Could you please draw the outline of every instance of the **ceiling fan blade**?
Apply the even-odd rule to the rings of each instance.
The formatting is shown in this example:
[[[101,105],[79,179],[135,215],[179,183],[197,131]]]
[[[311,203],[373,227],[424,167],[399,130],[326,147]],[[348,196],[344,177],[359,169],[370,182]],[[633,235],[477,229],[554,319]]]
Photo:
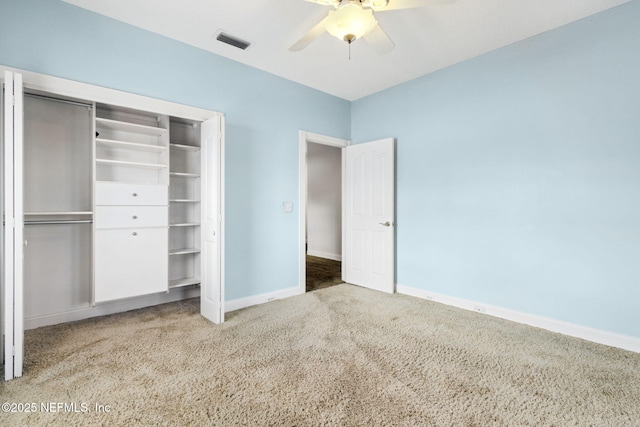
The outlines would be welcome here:
[[[384,54],[390,52],[396,46],[393,42],[382,29],[379,25],[375,25],[377,26],[368,34],[363,37],[379,54]]]
[[[317,38],[326,32],[325,25],[326,21],[328,18],[327,16],[300,39],[289,48],[289,51],[299,51],[305,48]]]
[[[329,5],[333,6],[337,6],[340,2],[340,0],[305,0],[305,1],[322,5],[329,6]]]
[[[388,0],[385,6],[385,1],[381,0],[372,0],[371,3],[371,8],[375,11],[385,11],[418,8],[436,5],[451,4],[458,0]]]

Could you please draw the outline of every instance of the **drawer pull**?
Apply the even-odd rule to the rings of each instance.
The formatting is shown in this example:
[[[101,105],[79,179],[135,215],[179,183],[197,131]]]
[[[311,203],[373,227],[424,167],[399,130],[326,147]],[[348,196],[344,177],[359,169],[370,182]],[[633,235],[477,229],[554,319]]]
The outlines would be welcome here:
[[[133,232],[132,234],[133,236],[137,236],[137,232]]]
[[[135,215],[132,217],[134,220],[138,218],[138,217],[139,216]]]
[[[132,192],[132,196],[134,197],[137,197],[138,195],[138,194],[134,192],[133,194]]]

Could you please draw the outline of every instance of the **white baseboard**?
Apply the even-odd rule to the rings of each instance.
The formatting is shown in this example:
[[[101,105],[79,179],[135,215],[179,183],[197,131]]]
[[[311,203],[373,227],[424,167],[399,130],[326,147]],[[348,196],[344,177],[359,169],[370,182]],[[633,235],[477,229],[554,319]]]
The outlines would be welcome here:
[[[228,301],[225,301],[224,308],[224,312],[229,312],[252,306],[290,297],[302,294],[304,293],[304,289],[302,289],[298,286],[289,288],[283,290],[260,294]]]
[[[307,255],[322,258],[329,259],[337,261],[341,261],[342,259],[341,255],[339,254],[334,254],[326,252],[307,249]]]
[[[173,290],[168,294],[157,294],[149,296],[122,300],[100,304],[93,307],[89,306],[71,311],[33,317],[25,319],[25,330],[57,324],[75,321],[137,309],[201,296],[199,287],[194,288],[181,288]],[[303,294],[305,290],[297,286],[291,288],[228,301],[224,302],[224,311],[228,312],[297,295]]]
[[[468,310],[490,315],[496,317],[528,325],[593,342],[640,353],[640,338],[633,337],[579,325],[543,317],[484,304],[401,285],[397,285],[397,292],[400,293]]]
[[[25,319],[25,330],[46,326],[75,321],[133,310],[137,309],[181,300],[191,298],[199,297],[200,293],[200,287],[181,288],[172,289],[170,293],[164,293],[103,303],[93,306],[89,306],[70,311],[28,318]]]

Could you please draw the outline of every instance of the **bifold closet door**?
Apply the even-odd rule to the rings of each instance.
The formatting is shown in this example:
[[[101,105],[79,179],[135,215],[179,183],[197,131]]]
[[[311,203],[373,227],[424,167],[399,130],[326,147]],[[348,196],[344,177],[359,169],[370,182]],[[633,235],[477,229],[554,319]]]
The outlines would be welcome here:
[[[222,212],[221,205],[221,172],[220,167],[221,163],[221,135],[223,123],[221,117],[215,117],[205,121],[201,125],[201,144],[202,148],[201,163],[202,176],[201,189],[202,206],[201,219],[203,225],[202,248],[202,277],[200,303],[201,301],[201,314],[208,319],[215,323],[224,323],[224,290],[222,286],[221,263],[221,241],[220,237]]]
[[[92,105],[26,94],[24,100],[24,258],[24,307],[26,319],[57,315],[90,306],[92,277],[92,145],[93,116]]]
[[[22,258],[23,239],[22,180],[23,116],[22,75],[5,71],[2,86],[3,91],[2,150],[3,157],[2,172],[2,211],[4,219],[2,236],[3,240],[2,267],[2,325],[4,368],[4,379],[8,380],[22,376],[23,364],[23,351],[24,331]]]

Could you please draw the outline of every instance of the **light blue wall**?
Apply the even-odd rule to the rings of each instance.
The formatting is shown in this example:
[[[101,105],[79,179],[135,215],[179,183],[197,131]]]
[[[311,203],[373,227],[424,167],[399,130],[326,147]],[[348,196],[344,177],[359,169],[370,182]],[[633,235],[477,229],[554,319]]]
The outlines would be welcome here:
[[[226,299],[230,300],[298,285],[298,133],[300,129],[348,139],[350,131],[350,103],[212,54],[92,13],[56,0],[0,0],[0,64],[222,112],[226,118]],[[282,214],[282,201],[294,201],[293,214]]]
[[[352,138],[355,143],[392,136],[397,138],[397,284],[624,334],[640,338],[640,24],[640,2],[634,2],[509,46],[352,103]]]

